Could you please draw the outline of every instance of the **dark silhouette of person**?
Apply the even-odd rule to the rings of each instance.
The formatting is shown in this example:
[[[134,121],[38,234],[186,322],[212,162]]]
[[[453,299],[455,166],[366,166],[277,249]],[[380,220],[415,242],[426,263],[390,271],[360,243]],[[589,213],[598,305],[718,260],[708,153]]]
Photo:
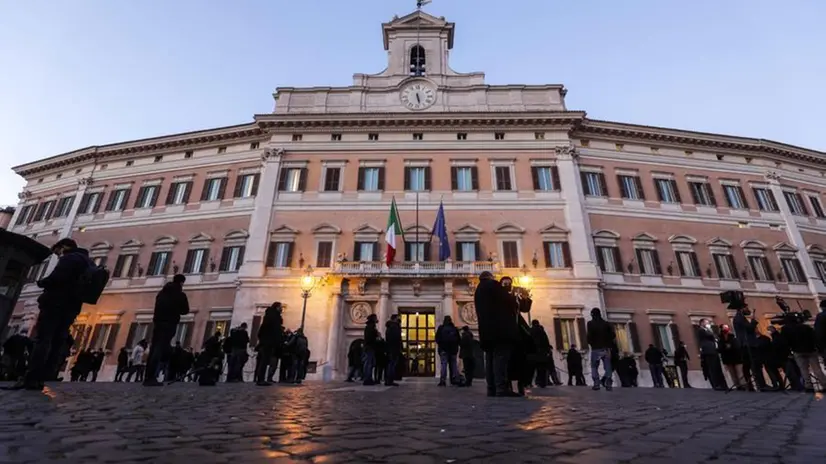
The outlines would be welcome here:
[[[700,321],[698,332],[698,336],[701,360],[702,361],[704,373],[713,389],[718,390],[727,390],[727,384],[723,373],[719,347],[720,343],[716,335],[712,330],[711,323],[707,318]],[[676,353],[679,353],[680,349],[678,348],[675,353],[675,358],[677,357]],[[685,347],[682,343],[680,347]]]
[[[778,366],[783,371],[784,381],[788,383],[792,390],[797,391],[804,391],[804,387],[800,370],[792,356],[791,350],[779,330],[773,326],[769,326],[768,330],[772,340],[772,352]],[[785,383],[781,385],[785,388]]]
[[[478,334],[481,346],[485,354],[485,370],[488,396],[519,396],[510,389],[508,365],[515,345],[519,340],[519,330],[513,309],[506,299],[506,293],[500,282],[496,281],[491,272],[485,271],[479,275],[479,281],[474,294],[474,301],[478,324]]]
[[[291,371],[291,376],[290,381],[296,384],[300,384],[305,376],[307,364],[309,357],[309,351],[308,340],[303,332],[303,328],[298,328],[294,335],[293,358],[293,368]]]
[[[583,372],[583,362],[581,353],[577,349],[577,345],[572,344],[566,355],[566,360],[568,371],[568,385],[571,386],[575,378],[576,386],[585,386],[586,384]]]
[[[398,386],[399,384],[395,382],[398,377],[399,362],[401,358],[403,349],[402,338],[402,332],[398,314],[393,314],[385,326],[385,336],[387,359],[387,367],[385,377],[385,386]]]
[[[751,380],[753,378],[757,389],[761,391],[768,389],[763,372],[763,361],[760,356],[760,352],[758,349],[757,336],[758,322],[756,319],[756,314],[747,307],[739,309],[733,318],[732,323],[735,334],[740,343],[741,354],[743,370],[743,375],[748,383],[749,390],[752,391],[754,387]]]
[[[592,390],[600,390],[600,385],[604,385],[607,391],[612,391],[612,374],[611,353],[616,343],[616,337],[614,329],[608,322],[603,319],[600,309],[595,307],[591,311],[591,315],[592,319],[587,323],[587,341],[591,348],[590,361],[591,372],[593,383]],[[604,370],[603,378],[599,376],[599,365],[602,362]]]
[[[246,323],[243,323],[235,329],[231,330],[229,338],[230,350],[228,361],[228,365],[227,382],[243,382],[243,367],[247,361],[248,355],[247,351],[250,340]]]
[[[58,256],[57,264],[50,274],[36,283],[43,291],[37,300],[40,311],[35,324],[35,341],[25,376],[9,389],[16,390],[23,389],[41,391],[45,383],[59,367],[60,356],[71,326],[82,309],[82,300],[78,290],[78,280],[86,270],[94,265],[85,249],[79,248],[74,240],[65,237],[52,246],[51,251]]]
[[[363,340],[358,340],[352,343],[348,351],[348,373],[346,381],[348,382],[352,382],[363,377],[362,371],[363,361]]]
[[[23,334],[22,330],[9,337],[3,344],[3,354],[8,360],[6,375],[6,380],[16,381],[26,374],[26,361],[28,348],[30,344],[30,338]]]
[[[826,359],[826,300],[822,300],[819,305],[820,313],[816,316],[813,327],[814,327],[817,347],[821,357]]]
[[[363,367],[364,385],[375,385],[374,376],[373,378],[376,362],[376,352],[379,335],[376,325],[378,320],[376,314],[370,314],[367,319],[364,331],[364,344]]]
[[[690,359],[685,343],[681,341],[674,354],[674,360],[675,366],[679,369],[682,381],[683,388],[692,388],[688,380],[688,363]]]
[[[274,302],[271,306],[267,308],[258,331],[257,339],[256,374],[256,385],[261,386],[272,386],[271,380],[274,373],[277,368],[277,364],[273,366],[273,360],[280,353],[283,343],[283,329],[282,306],[280,302]]]
[[[114,381],[117,382],[121,382],[123,379],[123,375],[128,372],[128,367],[129,355],[128,350],[124,345],[119,351],[117,361],[116,373]]]
[[[435,337],[440,359],[440,378],[438,386],[442,387],[446,386],[446,378],[449,370],[450,376],[450,381],[452,385],[458,385],[458,374],[457,357],[460,345],[460,334],[453,322],[451,316],[444,316],[443,322],[437,329]]]
[[[101,370],[105,356],[102,348],[91,353],[92,359],[91,368],[92,382],[96,382],[100,370]]]
[[[534,365],[536,374],[535,379],[536,385],[541,388],[547,388],[549,377],[548,367],[551,361],[551,346],[549,338],[544,328],[538,320],[532,320],[531,334],[536,350],[536,357]]]
[[[462,361],[464,376],[464,382],[460,385],[466,387],[471,387],[475,373],[475,346],[473,334],[468,326],[463,326],[460,333],[461,334],[459,356]]]
[[[655,388],[664,388],[664,383],[663,379],[664,373],[664,366],[665,356],[662,350],[657,348],[652,344],[650,344],[644,355],[645,359],[649,366],[649,370],[652,377],[652,380]]]
[[[169,353],[171,349],[171,342],[174,337],[182,315],[188,314],[190,309],[187,297],[182,287],[186,279],[184,275],[178,274],[173,277],[173,281],[165,284],[156,296],[153,320],[153,333],[143,386],[162,386],[163,384],[157,380],[159,366],[162,360],[169,357]]]
[[[385,373],[387,361],[386,346],[386,342],[380,334],[376,342],[376,353],[375,374],[373,378],[376,384],[380,384],[385,377]]]

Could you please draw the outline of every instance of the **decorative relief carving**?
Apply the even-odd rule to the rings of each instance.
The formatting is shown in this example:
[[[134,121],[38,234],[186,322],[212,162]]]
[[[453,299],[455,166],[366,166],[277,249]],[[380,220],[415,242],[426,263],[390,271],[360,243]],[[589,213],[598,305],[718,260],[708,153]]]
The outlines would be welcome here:
[[[92,186],[94,183],[94,179],[91,177],[85,177],[87,178],[82,178],[78,180],[78,186]]]
[[[276,148],[274,149],[266,149],[262,152],[261,157],[262,162],[266,163],[266,162],[271,160],[276,162],[280,157],[284,155],[285,151],[283,148]]]
[[[471,325],[477,325],[478,321],[476,312],[475,303],[471,302],[468,302],[461,306],[460,313],[460,317],[462,321],[466,324]]]
[[[23,200],[30,198],[32,196],[31,192],[27,191],[23,191],[19,193],[18,194],[18,199]]]
[[[770,171],[765,174],[766,179],[770,180],[771,181],[779,181],[781,177],[780,174],[774,171]]]
[[[560,147],[555,147],[555,151],[556,155],[559,159],[566,159],[564,160],[570,159],[575,161],[580,157],[573,146],[558,146]]]
[[[366,323],[368,316],[373,313],[372,307],[369,303],[365,302],[358,302],[352,304],[349,309],[349,314],[352,321],[357,324],[362,324]]]

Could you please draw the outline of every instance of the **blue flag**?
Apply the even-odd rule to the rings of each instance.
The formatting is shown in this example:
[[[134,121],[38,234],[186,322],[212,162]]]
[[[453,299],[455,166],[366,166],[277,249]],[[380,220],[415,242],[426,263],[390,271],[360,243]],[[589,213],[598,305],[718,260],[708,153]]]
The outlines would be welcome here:
[[[451,255],[450,244],[449,243],[443,204],[441,201],[440,204],[435,222],[433,228],[432,235],[435,235],[439,241],[439,251],[438,255],[439,261],[446,261]]]

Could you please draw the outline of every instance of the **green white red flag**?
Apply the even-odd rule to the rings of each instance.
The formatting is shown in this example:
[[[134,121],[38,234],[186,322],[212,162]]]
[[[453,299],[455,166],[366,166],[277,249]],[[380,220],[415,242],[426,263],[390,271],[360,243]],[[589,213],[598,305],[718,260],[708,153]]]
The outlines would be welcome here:
[[[389,267],[395,258],[397,247],[397,236],[402,236],[402,228],[395,199],[393,198],[391,205],[385,236],[385,241],[387,245],[386,256],[386,263]]]

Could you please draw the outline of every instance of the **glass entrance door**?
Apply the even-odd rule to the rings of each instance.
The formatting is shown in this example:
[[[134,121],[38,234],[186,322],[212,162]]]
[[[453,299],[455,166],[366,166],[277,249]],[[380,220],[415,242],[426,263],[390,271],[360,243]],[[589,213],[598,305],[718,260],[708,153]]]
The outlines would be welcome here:
[[[434,377],[436,370],[435,309],[427,309],[407,310],[401,309],[400,313],[403,345],[403,355],[406,362],[406,376]]]

